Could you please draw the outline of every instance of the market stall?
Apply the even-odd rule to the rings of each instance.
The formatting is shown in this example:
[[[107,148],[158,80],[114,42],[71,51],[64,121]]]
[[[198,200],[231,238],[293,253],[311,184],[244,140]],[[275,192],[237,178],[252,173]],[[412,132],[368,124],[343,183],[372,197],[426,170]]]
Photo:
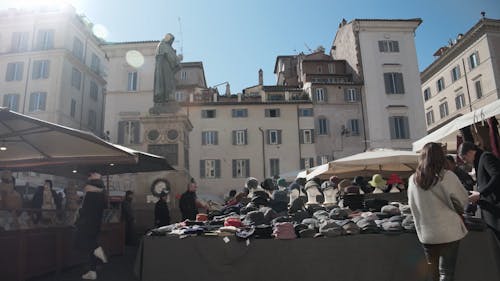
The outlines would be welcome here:
[[[377,173],[387,175],[394,173],[407,176],[411,174],[415,169],[418,163],[418,154],[414,152],[388,149],[376,149],[335,160],[320,166],[307,175],[307,179],[311,179],[315,177],[319,177],[325,179],[333,175],[343,178],[346,177],[353,177],[358,175],[365,176],[370,176]]]
[[[183,239],[168,237],[144,237],[136,261],[135,271],[141,281],[153,281],[162,276],[171,280],[202,280],[227,281],[238,280],[242,281],[269,280],[342,280],[371,281],[375,280],[394,281],[411,281],[424,280],[425,262],[422,249],[415,234],[387,235],[381,233],[330,238],[300,239],[288,241],[268,239],[239,240],[231,237],[227,243],[222,237],[191,237]],[[500,281],[499,265],[500,261],[499,248],[492,233],[487,231],[484,232],[470,232],[461,244],[455,281]]]

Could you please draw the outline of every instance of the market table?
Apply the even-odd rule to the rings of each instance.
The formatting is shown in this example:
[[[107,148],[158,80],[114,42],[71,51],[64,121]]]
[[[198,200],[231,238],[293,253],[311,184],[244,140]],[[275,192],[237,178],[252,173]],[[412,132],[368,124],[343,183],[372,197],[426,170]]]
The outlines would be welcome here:
[[[425,272],[425,261],[423,251],[415,234],[404,233],[399,235],[367,234],[329,238],[309,238],[292,240],[254,239],[247,241],[229,237],[230,241],[226,243],[222,237],[190,237],[182,239],[170,236],[161,237],[144,236],[137,254],[135,271],[141,281],[180,280],[252,281],[278,280],[294,281],[318,280],[359,281],[401,281],[424,280]],[[482,232],[470,232],[460,245],[456,276],[456,281],[500,281],[500,246],[490,230]]]

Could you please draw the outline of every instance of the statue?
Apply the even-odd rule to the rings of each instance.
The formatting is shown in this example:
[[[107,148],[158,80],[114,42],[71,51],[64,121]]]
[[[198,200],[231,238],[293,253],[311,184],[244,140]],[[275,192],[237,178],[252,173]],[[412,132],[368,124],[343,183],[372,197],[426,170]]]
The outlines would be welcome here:
[[[182,58],[181,55],[177,56],[176,51],[172,46],[174,40],[174,36],[168,32],[157,47],[156,54],[156,58],[154,82],[154,99],[155,106],[151,111],[155,113],[164,112],[175,112],[176,110],[161,108],[166,106],[170,103],[176,104],[175,99],[175,75],[180,69],[180,62]]]

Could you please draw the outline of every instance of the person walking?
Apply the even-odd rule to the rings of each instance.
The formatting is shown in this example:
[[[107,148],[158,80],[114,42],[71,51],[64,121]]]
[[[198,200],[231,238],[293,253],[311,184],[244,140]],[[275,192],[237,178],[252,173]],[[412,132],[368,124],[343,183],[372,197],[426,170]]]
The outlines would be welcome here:
[[[433,281],[449,281],[454,280],[455,267],[457,259],[460,240],[465,237],[468,232],[461,217],[457,212],[454,202],[463,208],[468,202],[468,195],[457,176],[451,171],[445,169],[446,158],[440,143],[426,143],[422,150],[416,172],[409,178],[408,197],[409,205],[414,218],[417,235],[423,247],[427,260],[429,272]]]
[[[134,195],[133,191],[129,190],[125,192],[125,197],[121,205],[121,220],[125,223],[126,245],[135,245],[135,226],[134,228],[135,222],[135,218],[132,207],[133,193]]]
[[[476,174],[477,186],[477,191],[472,191],[469,197],[472,203],[476,203],[480,206],[482,217],[489,228],[491,228],[500,242],[500,161],[494,154],[482,150],[472,143],[468,142],[463,142],[458,149],[458,153],[461,158],[465,162],[474,166]]]
[[[77,219],[75,223],[76,228],[75,245],[77,249],[87,254],[89,258],[88,264],[89,268],[88,272],[82,275],[82,279],[91,280],[96,280],[97,278],[96,268],[99,258],[102,262],[107,263],[107,258],[102,248],[98,243],[98,238],[101,228],[103,212],[106,205],[104,193],[104,184],[99,173],[95,172],[91,172],[84,188],[85,196]]]
[[[166,193],[162,191],[159,196],[159,200],[156,202],[155,207],[155,225],[156,227],[160,227],[165,226],[170,224],[170,216],[167,201],[167,193]]]

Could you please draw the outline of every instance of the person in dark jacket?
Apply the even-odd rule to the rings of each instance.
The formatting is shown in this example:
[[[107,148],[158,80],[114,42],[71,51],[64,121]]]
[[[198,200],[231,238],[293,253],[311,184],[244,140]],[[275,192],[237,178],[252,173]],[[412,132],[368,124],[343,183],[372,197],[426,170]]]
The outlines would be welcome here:
[[[447,162],[446,163],[446,169],[450,170],[455,173],[459,179],[466,190],[471,191],[472,191],[475,184],[475,182],[471,176],[465,171],[456,165],[455,159],[454,159],[452,155],[447,155],[446,158]]]
[[[126,244],[129,245],[135,245],[135,218],[132,207],[133,193],[133,191],[129,190],[125,192],[125,198],[121,205],[121,219],[125,224]]]
[[[202,207],[205,208],[207,207],[204,204],[197,200],[196,192],[197,186],[193,178],[192,178],[189,184],[188,183],[187,191],[182,194],[180,200],[179,205],[183,221],[187,219],[191,220],[195,220],[198,213],[198,208]]]
[[[481,208],[482,216],[488,227],[492,229],[496,235],[498,240],[500,241],[500,160],[491,153],[482,150],[472,143],[468,142],[465,142],[460,145],[458,152],[459,156],[467,163],[471,164],[475,167],[477,183],[477,191],[472,191],[469,200],[473,203],[477,203]]]
[[[53,189],[53,185],[51,180],[45,180],[44,185],[39,187],[33,197],[32,202],[32,207],[35,209],[49,210],[53,210],[60,211],[62,207],[62,200],[59,194]],[[38,223],[41,218],[55,218],[56,213],[51,211],[47,212],[34,213],[34,223]]]
[[[99,173],[95,172],[91,172],[85,187],[84,186],[85,196],[80,209],[78,218],[75,223],[76,230],[75,243],[76,248],[89,256],[89,271],[82,276],[82,279],[93,280],[97,279],[96,267],[99,259],[106,264],[107,259],[102,248],[98,243],[98,238],[101,228],[103,214],[106,204],[104,193],[104,184]]]
[[[170,224],[170,216],[168,207],[167,202],[167,193],[163,192],[161,192],[159,196],[160,196],[158,201],[156,202],[155,207],[155,226],[158,227],[165,226]]]

